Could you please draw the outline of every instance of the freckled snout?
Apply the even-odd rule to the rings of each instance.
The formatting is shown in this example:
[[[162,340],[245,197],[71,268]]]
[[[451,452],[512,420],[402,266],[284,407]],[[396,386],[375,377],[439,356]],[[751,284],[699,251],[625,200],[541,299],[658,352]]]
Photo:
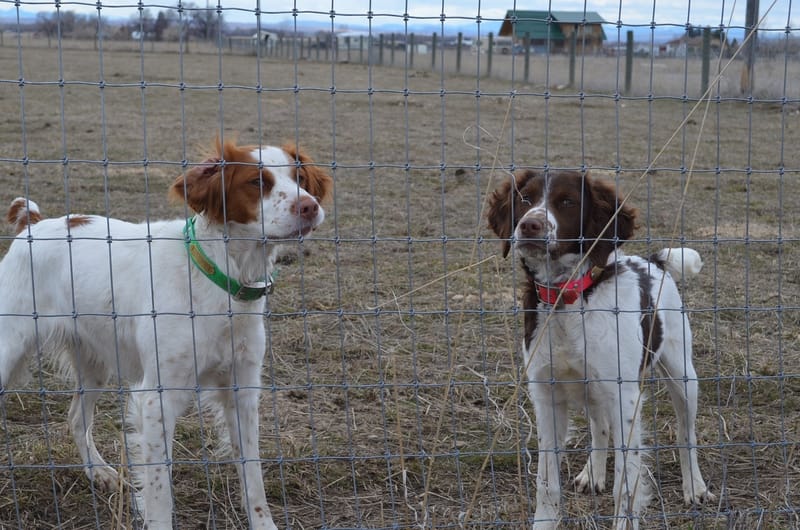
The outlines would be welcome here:
[[[307,221],[315,221],[320,211],[320,204],[312,197],[309,196],[299,197],[295,203],[294,208],[294,213],[301,218]]]
[[[296,199],[291,207],[291,211],[294,216],[298,232],[303,235],[307,235],[324,221],[325,213],[319,203],[314,197],[304,194]]]

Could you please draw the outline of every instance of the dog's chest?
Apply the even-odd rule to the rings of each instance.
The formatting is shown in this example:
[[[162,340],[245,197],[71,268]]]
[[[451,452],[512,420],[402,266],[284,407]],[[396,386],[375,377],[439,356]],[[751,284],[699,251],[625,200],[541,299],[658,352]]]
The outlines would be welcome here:
[[[531,342],[525,349],[526,364],[536,371],[547,368],[548,376],[562,381],[583,380],[589,375],[587,368],[587,345],[585,337],[585,319],[581,317],[579,313],[561,313],[555,312],[538,328]]]

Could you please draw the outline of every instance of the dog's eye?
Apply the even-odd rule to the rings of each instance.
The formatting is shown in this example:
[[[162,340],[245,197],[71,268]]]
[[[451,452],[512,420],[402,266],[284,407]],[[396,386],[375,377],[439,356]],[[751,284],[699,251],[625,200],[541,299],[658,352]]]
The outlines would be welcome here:
[[[576,202],[573,200],[569,198],[565,198],[560,201],[560,206],[563,208],[570,208],[575,206]]]
[[[256,187],[262,187],[262,180],[260,177],[252,179],[249,183]]]

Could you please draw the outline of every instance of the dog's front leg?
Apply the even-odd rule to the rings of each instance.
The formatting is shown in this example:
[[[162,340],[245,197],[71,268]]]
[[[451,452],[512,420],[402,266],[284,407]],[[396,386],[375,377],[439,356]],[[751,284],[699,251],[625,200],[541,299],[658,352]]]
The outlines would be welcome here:
[[[167,381],[162,372],[161,386],[164,390],[143,392],[134,395],[138,405],[138,418],[134,419],[138,423],[139,437],[139,449],[141,456],[140,470],[135,470],[141,495],[144,525],[147,530],[163,530],[172,529],[173,498],[172,494],[171,465],[172,450],[177,416],[184,412],[192,397],[192,393],[185,390],[170,390],[174,388],[186,388],[188,383]],[[152,388],[156,386],[146,383],[142,386]]]
[[[258,409],[261,380],[260,376],[261,368],[260,362],[254,364],[245,362],[237,363],[236,380],[232,390],[227,393],[224,405],[224,412],[231,442],[232,451],[240,481],[242,493],[242,502],[247,512],[251,528],[262,530],[277,530],[272,518],[266,499],[259,452],[259,413]]]
[[[533,530],[554,529],[558,527],[561,495],[560,468],[561,452],[565,447],[568,419],[568,409],[566,401],[557,383],[543,382],[547,380],[533,378],[529,385],[529,390],[535,410],[538,446],[537,489],[537,499]]]
[[[591,440],[587,461],[583,469],[575,479],[574,484],[577,491],[590,494],[601,493],[605,490],[607,453],[610,434],[610,424],[608,416],[608,402],[597,402],[590,398],[586,407],[589,417]]]

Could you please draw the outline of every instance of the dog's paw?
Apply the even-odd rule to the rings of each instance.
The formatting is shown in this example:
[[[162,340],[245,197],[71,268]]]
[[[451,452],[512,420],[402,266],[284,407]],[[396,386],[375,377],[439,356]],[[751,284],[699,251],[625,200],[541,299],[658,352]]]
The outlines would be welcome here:
[[[104,492],[112,492],[119,489],[119,475],[117,471],[108,465],[96,465],[85,469],[88,478],[93,483],[94,487]]]
[[[577,492],[589,494],[592,493],[603,493],[605,489],[605,469],[597,466],[600,469],[595,469],[594,478],[592,475],[589,462],[587,462],[582,471],[577,476],[573,482],[574,487]]]
[[[688,491],[684,488],[684,502],[686,506],[698,505],[712,503],[716,501],[716,496],[708,490],[704,483],[700,482],[695,484],[692,491]]]

